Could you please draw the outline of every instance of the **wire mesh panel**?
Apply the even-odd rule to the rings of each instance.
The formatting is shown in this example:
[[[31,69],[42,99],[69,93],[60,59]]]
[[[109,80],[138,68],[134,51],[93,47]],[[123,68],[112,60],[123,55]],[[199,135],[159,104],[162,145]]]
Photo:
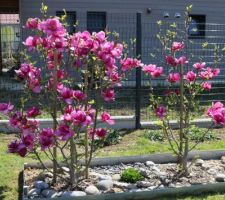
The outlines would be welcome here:
[[[142,62],[147,63],[155,64],[158,66],[162,66],[164,70],[164,75],[168,74],[169,67],[166,63],[165,58],[166,54],[160,41],[157,36],[160,32],[163,36],[167,34],[169,30],[177,32],[177,37],[173,41],[185,41],[185,47],[183,55],[187,57],[189,61],[188,65],[185,66],[185,72],[191,70],[194,63],[199,62],[206,62],[206,66],[213,67],[211,68],[220,67],[220,73],[217,77],[212,80],[212,90],[209,92],[203,93],[197,97],[197,99],[202,107],[202,111],[206,108],[204,106],[210,105],[214,101],[218,101],[225,102],[225,73],[224,69],[225,59],[222,48],[223,49],[225,45],[225,24],[214,24],[210,23],[205,25],[204,34],[198,35],[189,35],[185,28],[184,24],[176,24],[176,28],[171,28],[171,24],[164,24],[160,26],[156,23],[147,23],[143,25],[143,47]],[[149,86],[150,84],[149,77],[143,75],[142,82],[142,94],[143,94],[141,103],[142,107],[142,120],[146,121],[155,119],[154,113],[150,110],[149,105],[149,99],[150,93]],[[163,78],[159,78],[150,82],[153,86],[155,93],[162,97],[164,97],[168,81],[166,80],[166,76]],[[173,120],[177,117],[175,113],[171,113]],[[215,61],[219,59],[219,63],[217,65]],[[195,117],[204,117],[199,115],[198,115]],[[203,30],[199,29],[201,33]],[[182,55],[180,52],[180,56]]]

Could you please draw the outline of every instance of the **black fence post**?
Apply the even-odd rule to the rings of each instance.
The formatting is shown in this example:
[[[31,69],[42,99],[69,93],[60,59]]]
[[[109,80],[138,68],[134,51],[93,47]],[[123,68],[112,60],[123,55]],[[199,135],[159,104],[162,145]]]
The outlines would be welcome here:
[[[135,127],[136,129],[140,129],[141,127],[141,122],[140,124],[141,118],[141,68],[139,67],[137,68],[136,69],[136,94],[135,111]],[[142,49],[142,13],[140,12],[137,13],[136,24],[136,56],[140,59],[141,59]]]

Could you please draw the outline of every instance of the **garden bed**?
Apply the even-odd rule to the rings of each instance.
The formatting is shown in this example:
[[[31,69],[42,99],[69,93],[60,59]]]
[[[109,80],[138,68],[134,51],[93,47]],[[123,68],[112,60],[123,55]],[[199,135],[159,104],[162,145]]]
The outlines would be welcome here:
[[[81,181],[76,188],[67,188],[62,179],[53,188],[49,188],[48,182],[50,183],[52,174],[48,172],[44,173],[40,168],[40,165],[32,164],[25,165],[24,176],[24,185],[29,185],[24,187],[24,193],[31,197],[36,195],[41,198],[50,198],[55,197],[58,199],[66,199],[69,197],[76,197],[76,199],[95,199],[97,194],[99,199],[153,199],[165,196],[195,195],[207,192],[225,192],[225,156],[225,151],[200,151],[196,152],[191,152],[189,159],[192,161],[190,169],[190,175],[187,177],[177,178],[176,175],[177,166],[175,162],[176,158],[170,154],[158,154],[146,156],[133,156],[113,158],[102,158],[93,160],[91,169],[90,170],[90,179]],[[142,177],[142,179],[134,183],[132,183],[121,181],[121,175],[127,168],[132,168],[139,171]],[[65,167],[65,171],[61,175],[65,178],[67,175]],[[37,186],[32,188],[32,185]]]

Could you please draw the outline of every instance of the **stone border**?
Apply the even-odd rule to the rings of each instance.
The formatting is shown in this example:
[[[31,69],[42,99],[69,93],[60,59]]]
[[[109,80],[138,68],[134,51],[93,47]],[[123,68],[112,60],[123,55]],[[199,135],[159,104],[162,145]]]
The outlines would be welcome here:
[[[116,193],[112,194],[106,194],[94,195],[79,197],[64,198],[62,197],[49,199],[45,198],[45,200],[147,200],[151,200],[168,197],[175,197],[199,195],[205,193],[220,193],[225,192],[225,183],[216,183],[214,184],[209,184],[192,186],[188,187],[174,188],[156,189],[151,191],[133,192]],[[44,200],[44,199],[37,198],[37,199],[35,197],[35,200],[40,200]],[[22,200],[26,200],[28,199],[24,199]]]
[[[110,194],[104,194],[89,196],[80,197],[62,198],[50,198],[53,200],[86,200],[119,200],[146,200],[164,197],[170,197],[194,195],[206,193],[218,193],[225,192],[225,183],[213,183],[215,184],[210,184],[194,185],[189,187],[171,188],[155,189],[151,191],[131,192],[118,193]],[[176,157],[169,153],[164,153],[162,154],[158,154],[138,156],[113,157],[109,158],[97,158],[92,160],[91,166],[100,166],[108,165],[114,165],[122,163],[126,164],[130,163],[152,161],[157,164],[169,163],[173,163],[177,161]],[[189,160],[196,158],[200,158],[204,160],[219,159],[223,156],[225,156],[225,150],[217,150],[213,151],[196,151],[190,152],[189,156]],[[24,165],[24,169],[29,168],[42,168],[38,163],[28,164],[27,163]],[[27,186],[23,186],[23,191],[27,191]],[[51,167],[51,163],[47,163],[48,166]],[[23,197],[23,200],[27,200],[28,199]],[[36,200],[44,200],[40,198]],[[47,198],[44,199],[48,200]]]

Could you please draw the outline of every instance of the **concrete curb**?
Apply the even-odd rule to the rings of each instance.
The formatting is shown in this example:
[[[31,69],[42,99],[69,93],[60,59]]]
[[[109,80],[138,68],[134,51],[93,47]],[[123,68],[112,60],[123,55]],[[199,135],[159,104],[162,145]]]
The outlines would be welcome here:
[[[218,193],[225,192],[225,183],[216,183],[212,184],[194,185],[188,187],[172,188],[168,188],[156,189],[149,191],[133,192],[129,192],[109,194],[104,194],[88,196],[80,197],[62,198],[50,198],[53,200],[94,200],[98,199],[99,200],[144,200],[157,199],[165,197],[172,197],[194,195],[194,196],[199,195],[205,193]],[[156,163],[173,163],[177,161],[176,157],[169,153],[162,153],[164,154],[159,154],[136,156],[117,157],[107,158],[97,158],[92,160],[91,166],[108,165],[114,165],[122,163],[145,162],[150,160]],[[215,159],[219,159],[225,155],[225,150],[218,150],[214,151],[196,151],[190,152],[189,156],[189,160],[193,159],[198,157],[204,160]],[[25,164],[23,169],[30,168],[40,168],[41,166],[36,163],[30,164]],[[27,190],[27,186],[23,186],[23,191]],[[23,200],[27,200],[27,198],[23,197]],[[51,163],[46,164],[50,167]],[[36,200],[44,200],[40,198]]]
[[[177,162],[177,159],[173,154],[169,153],[162,153],[160,154],[152,154],[148,155],[132,156],[114,157],[98,158],[94,158],[91,163],[91,167],[98,166],[117,165],[122,163],[125,164],[139,162],[143,163],[147,161],[152,161],[157,164],[173,163]],[[200,158],[204,160],[210,160],[210,159],[214,160],[219,159],[223,156],[225,156],[225,150],[214,150],[212,151],[193,151],[189,153],[188,159],[191,160],[196,158]],[[25,170],[27,168],[42,168],[42,166],[38,163],[26,163],[24,166]],[[52,163],[48,162],[44,164],[48,167],[52,167]],[[83,163],[82,161],[81,164]],[[64,165],[63,163],[62,166]]]
[[[107,125],[109,124],[99,122],[97,126],[100,127],[104,127],[113,129],[117,130],[126,129],[131,129],[129,130],[135,129],[135,116],[114,116],[111,118],[115,120],[115,124],[113,125]],[[208,118],[204,119],[197,119],[192,121],[191,124],[195,125],[202,128],[208,128],[211,126],[212,122],[212,120]],[[8,126],[9,121],[7,120],[0,120],[0,132],[17,132],[19,131]],[[141,128],[146,129],[146,128],[153,129],[160,129],[160,127],[158,125],[158,121],[154,121],[150,122],[149,121],[145,122],[141,122]],[[40,124],[40,126],[41,128],[52,127],[52,120],[50,119],[37,119],[37,120]],[[180,126],[178,126],[178,122],[175,120],[171,120],[170,123],[172,129],[176,129]],[[214,125],[214,128],[219,128],[222,126],[216,125],[218,126]]]
[[[118,193],[110,194],[104,194],[88,196],[79,197],[63,198],[51,198],[51,200],[153,200],[168,197],[166,198],[170,197],[175,198],[173,197],[187,196],[194,195],[194,196],[206,193],[218,193],[225,192],[225,183],[216,183],[214,184],[198,185],[187,187],[175,188],[155,189],[151,191],[133,192]],[[42,199],[36,199],[39,200],[44,200]]]

